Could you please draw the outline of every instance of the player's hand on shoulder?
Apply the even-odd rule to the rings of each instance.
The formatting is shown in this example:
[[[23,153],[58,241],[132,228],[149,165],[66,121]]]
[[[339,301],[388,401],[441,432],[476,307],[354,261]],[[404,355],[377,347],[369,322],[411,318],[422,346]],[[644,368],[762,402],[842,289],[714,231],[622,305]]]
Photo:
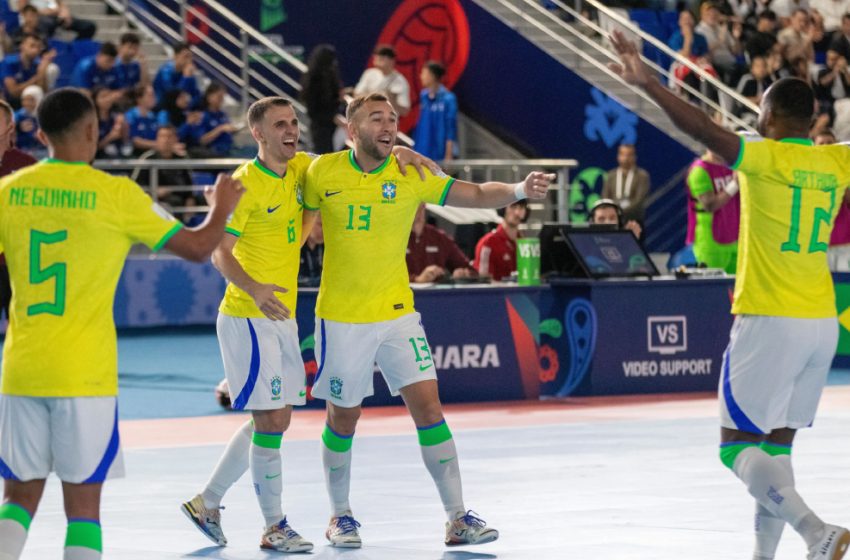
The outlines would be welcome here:
[[[542,199],[546,197],[548,192],[549,187],[556,179],[556,174],[549,174],[541,172],[531,172],[527,177],[524,183],[524,191],[528,199]]]
[[[407,171],[406,167],[410,165],[414,166],[420,177],[423,182],[426,178],[425,171],[426,167],[432,174],[436,175],[441,172],[440,166],[432,160],[420,154],[409,148],[401,146],[397,146],[393,148],[393,153],[396,157],[402,175],[407,176]]]
[[[277,298],[276,293],[285,293],[289,291],[285,288],[274,284],[258,284],[252,289],[250,294],[258,308],[271,320],[284,320],[290,318],[290,310]]]

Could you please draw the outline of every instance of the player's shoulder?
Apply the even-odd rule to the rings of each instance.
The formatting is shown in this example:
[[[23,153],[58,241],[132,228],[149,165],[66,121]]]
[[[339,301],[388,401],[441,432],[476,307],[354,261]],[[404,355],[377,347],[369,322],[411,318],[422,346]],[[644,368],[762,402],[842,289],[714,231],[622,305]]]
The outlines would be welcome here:
[[[319,155],[310,152],[298,151],[295,155],[288,163],[288,168],[300,171],[305,171],[312,163],[312,162],[320,157]]]
[[[312,172],[337,170],[344,169],[348,162],[350,150],[343,150],[343,151],[328,153],[317,156],[310,161],[309,166]]]
[[[250,175],[253,170],[252,168],[255,167],[256,159],[247,160],[240,164],[232,174],[232,178],[237,179],[243,179],[249,175]]]

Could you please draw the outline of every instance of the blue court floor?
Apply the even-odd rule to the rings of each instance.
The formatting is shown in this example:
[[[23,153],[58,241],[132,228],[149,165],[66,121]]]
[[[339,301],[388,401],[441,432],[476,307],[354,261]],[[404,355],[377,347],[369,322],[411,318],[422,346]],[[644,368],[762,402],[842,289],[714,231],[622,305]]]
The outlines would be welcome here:
[[[294,528],[317,545],[310,558],[357,560],[597,559],[606,560],[745,560],[751,557],[752,500],[738,481],[720,465],[716,450],[717,424],[711,395],[676,399],[571,400],[560,403],[447,407],[447,418],[457,441],[467,504],[503,534],[498,541],[483,546],[447,550],[442,543],[444,519],[435,488],[421,462],[416,437],[408,419],[396,408],[366,412],[354,444],[352,502],[365,544],[361,550],[336,550],[325,545],[323,534],[329,516],[318,449],[322,420],[320,411],[298,411],[292,419],[298,434],[284,441],[284,508]],[[219,411],[211,390],[222,374],[218,349],[209,331],[177,335],[172,333],[122,336],[120,347],[122,429],[127,478],[106,483],[103,510],[105,558],[119,560],[211,558],[232,560],[263,559],[282,556],[257,549],[262,523],[248,475],[243,477],[224,500],[223,527],[231,545],[214,548],[178,511],[179,504],[199,491],[234,427],[245,417]],[[814,429],[801,432],[794,452],[799,490],[811,506],[827,521],[850,525],[850,389],[847,372],[835,372]],[[24,560],[60,559],[65,526],[58,481],[52,479],[31,530]],[[806,556],[801,539],[788,529],[776,560],[800,560]],[[178,442],[181,433],[200,429],[199,443]]]

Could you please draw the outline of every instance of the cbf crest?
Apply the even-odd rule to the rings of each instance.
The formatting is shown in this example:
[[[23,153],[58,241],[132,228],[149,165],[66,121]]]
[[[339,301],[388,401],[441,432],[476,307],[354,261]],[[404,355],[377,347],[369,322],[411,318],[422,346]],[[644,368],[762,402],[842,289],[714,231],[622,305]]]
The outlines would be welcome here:
[[[340,378],[336,377],[331,377],[329,381],[330,389],[331,396],[335,398],[340,399],[342,394],[343,382]]]
[[[304,205],[303,188],[299,181],[298,183],[297,181],[295,189],[296,200],[299,205],[303,207]]]
[[[272,378],[270,384],[271,386],[272,400],[279,400],[281,396],[282,387],[281,383],[281,379],[278,375]]]
[[[393,181],[388,181],[383,183],[382,188],[382,203],[387,204],[394,204],[397,193],[397,186]]]

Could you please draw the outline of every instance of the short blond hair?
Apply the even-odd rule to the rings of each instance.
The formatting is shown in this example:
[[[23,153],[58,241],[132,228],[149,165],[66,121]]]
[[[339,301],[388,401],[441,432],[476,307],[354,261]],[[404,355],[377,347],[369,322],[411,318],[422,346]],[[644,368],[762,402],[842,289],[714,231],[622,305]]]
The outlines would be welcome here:
[[[370,94],[358,96],[349,103],[346,110],[346,118],[350,123],[354,116],[366,103],[376,101],[389,103],[389,98],[385,95],[381,93],[372,93]]]

